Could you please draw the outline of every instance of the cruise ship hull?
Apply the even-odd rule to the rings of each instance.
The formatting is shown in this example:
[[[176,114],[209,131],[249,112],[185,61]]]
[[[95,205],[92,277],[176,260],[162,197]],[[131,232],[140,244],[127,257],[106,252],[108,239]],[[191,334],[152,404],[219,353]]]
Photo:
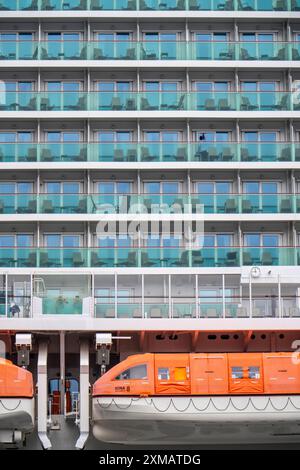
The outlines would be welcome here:
[[[263,439],[264,443],[283,442],[300,442],[300,396],[265,396],[173,397],[149,397],[145,398],[131,397],[93,397],[93,433],[96,439],[106,442],[129,445],[164,444],[168,445],[209,444],[258,443]]]

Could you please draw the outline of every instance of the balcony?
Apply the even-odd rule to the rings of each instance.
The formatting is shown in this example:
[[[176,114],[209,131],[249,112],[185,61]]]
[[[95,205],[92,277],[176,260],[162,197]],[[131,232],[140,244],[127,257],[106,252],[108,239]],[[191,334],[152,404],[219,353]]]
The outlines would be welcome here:
[[[11,162],[115,162],[132,162],[225,162],[281,162],[300,161],[300,143],[284,142],[239,142],[210,142],[200,141],[198,142],[129,142],[87,143],[83,142],[65,143],[0,143],[0,163]]]
[[[128,214],[132,213],[151,214],[193,214],[197,213],[214,214],[291,214],[300,213],[300,195],[280,193],[274,194],[235,194],[231,193],[213,194],[185,194],[181,193],[171,194],[126,194],[122,195],[108,194],[38,194],[20,193],[16,194],[0,194],[0,214]]]
[[[101,42],[91,41],[34,41],[30,40],[16,41],[2,41],[0,43],[0,60],[4,61],[19,60],[51,60],[55,61],[64,60],[95,60],[99,61],[112,60],[218,60],[226,61],[231,60],[264,60],[268,61],[291,60],[300,60],[300,47],[298,42],[289,43],[276,41],[272,42],[234,42],[224,41],[220,42],[174,41],[106,41]]]
[[[299,0],[264,0],[263,2],[259,0],[157,0],[57,0],[1,0],[0,6],[0,10],[8,10],[12,11],[19,10],[25,11],[44,10],[48,11],[63,10],[96,10],[109,10],[113,11],[118,10],[167,11],[185,10],[198,11],[230,11],[234,10],[247,11],[299,11],[300,7]]]
[[[189,93],[183,92],[93,92],[89,93],[83,92],[2,92],[0,99],[0,111],[120,111],[182,111],[186,110],[197,111],[270,111],[274,112],[285,111],[300,111],[300,93],[291,93],[287,91],[277,92],[193,92]]]
[[[0,247],[0,268],[79,268],[90,267],[97,268],[101,267],[110,268],[122,267],[133,268],[150,268],[166,267],[170,268],[187,267],[234,267],[260,265],[265,266],[295,266],[300,265],[299,247],[205,247],[201,249],[193,250],[175,247],[141,248],[115,248],[106,246],[102,248],[38,248]]]

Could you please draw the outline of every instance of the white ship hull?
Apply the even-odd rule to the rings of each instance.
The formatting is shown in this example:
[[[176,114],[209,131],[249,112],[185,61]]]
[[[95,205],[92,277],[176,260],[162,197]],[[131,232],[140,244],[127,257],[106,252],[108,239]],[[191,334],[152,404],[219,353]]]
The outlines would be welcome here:
[[[159,397],[147,398],[125,397],[93,397],[93,433],[97,439],[106,442],[132,445],[159,444],[222,444],[245,443],[300,442],[300,396],[228,396],[222,397]]]
[[[15,443],[20,442],[24,439],[25,435],[33,431],[35,418],[34,417],[34,398],[0,398],[0,443]]]

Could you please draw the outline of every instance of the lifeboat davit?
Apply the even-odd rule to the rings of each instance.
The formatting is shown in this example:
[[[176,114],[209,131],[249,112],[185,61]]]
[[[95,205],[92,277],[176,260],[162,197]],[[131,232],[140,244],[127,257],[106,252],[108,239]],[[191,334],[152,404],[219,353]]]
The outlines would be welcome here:
[[[14,444],[23,442],[27,434],[33,431],[34,424],[34,402],[33,381],[32,374],[28,371],[22,368],[15,366],[11,361],[0,358],[0,443],[10,443]]]
[[[133,445],[144,445],[262,443],[283,443],[300,442],[300,363],[293,353],[282,353],[174,354],[147,354],[131,356],[111,369],[95,382],[93,389],[93,433],[97,439],[106,442]]]

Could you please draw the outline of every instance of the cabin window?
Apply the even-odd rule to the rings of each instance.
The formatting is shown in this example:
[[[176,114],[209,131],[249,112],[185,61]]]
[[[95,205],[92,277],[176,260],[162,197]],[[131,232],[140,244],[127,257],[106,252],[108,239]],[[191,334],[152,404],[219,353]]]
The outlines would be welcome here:
[[[187,380],[187,371],[186,367],[176,367],[174,370],[174,377],[175,381],[183,381]]]
[[[170,372],[169,368],[158,368],[158,380],[169,380],[170,378]]]
[[[259,379],[260,377],[260,368],[256,366],[249,366],[248,371],[248,377],[251,379]]]
[[[116,377],[115,376],[115,380],[132,380],[143,379],[147,379],[147,365],[145,364],[141,364],[128,369],[122,372]]]
[[[231,370],[231,375],[233,379],[242,379],[243,377],[243,371],[242,367],[232,367]]]

